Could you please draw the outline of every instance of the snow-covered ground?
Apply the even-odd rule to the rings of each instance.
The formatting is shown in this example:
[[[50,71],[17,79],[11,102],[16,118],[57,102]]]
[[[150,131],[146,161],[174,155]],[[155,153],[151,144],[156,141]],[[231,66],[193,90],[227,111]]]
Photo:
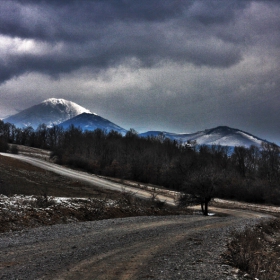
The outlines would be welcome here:
[[[50,225],[61,223],[66,223],[82,221],[104,219],[115,215],[111,213],[119,208],[119,202],[109,199],[105,200],[101,200],[94,198],[75,198],[34,196],[16,195],[10,196],[0,195],[0,232],[12,231],[17,230],[22,230],[26,228]]]
[[[0,206],[1,210],[7,210],[11,211],[16,210],[16,211],[24,209],[35,209],[33,208],[39,209],[50,210],[53,205],[58,206],[62,206],[67,208],[78,209],[84,204],[89,204],[95,202],[103,203],[107,207],[111,207],[117,204],[117,202],[113,200],[109,199],[105,200],[101,200],[88,198],[79,198],[59,197],[47,196],[49,197],[31,195],[33,196],[17,195],[7,196],[0,194]]]

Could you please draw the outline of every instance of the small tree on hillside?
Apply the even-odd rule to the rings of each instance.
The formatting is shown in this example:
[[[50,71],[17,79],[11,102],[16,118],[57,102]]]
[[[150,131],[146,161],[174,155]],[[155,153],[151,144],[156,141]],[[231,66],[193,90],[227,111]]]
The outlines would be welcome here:
[[[9,147],[6,139],[0,135],[0,152],[5,152],[7,151]]]
[[[193,205],[200,204],[203,215],[208,215],[208,207],[209,203],[215,195],[216,189],[217,184],[221,181],[221,174],[216,168],[212,167],[205,167],[197,171],[193,172],[190,176],[186,182],[184,187],[183,194],[180,199],[180,204]]]

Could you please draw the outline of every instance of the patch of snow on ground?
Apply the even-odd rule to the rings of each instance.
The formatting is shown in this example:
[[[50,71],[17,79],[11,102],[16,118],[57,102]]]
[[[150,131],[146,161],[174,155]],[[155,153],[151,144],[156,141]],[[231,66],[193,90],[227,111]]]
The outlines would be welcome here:
[[[34,204],[37,200],[39,196],[32,195],[32,196],[19,195],[7,196],[1,194],[0,197],[0,205],[1,209],[20,209],[29,208],[34,205]],[[55,197],[49,196],[51,197],[47,197],[47,200],[52,203],[56,205],[62,205],[67,208],[78,209],[82,203],[92,202],[92,199],[88,198],[79,198],[59,197]],[[115,201],[108,199],[106,202],[106,206],[110,206],[115,205]],[[95,199],[93,200],[96,201],[103,202],[103,200],[99,200]]]

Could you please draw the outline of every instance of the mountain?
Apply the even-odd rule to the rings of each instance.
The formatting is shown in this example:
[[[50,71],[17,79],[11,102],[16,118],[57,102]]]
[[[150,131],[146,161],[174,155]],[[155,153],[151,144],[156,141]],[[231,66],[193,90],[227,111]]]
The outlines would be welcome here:
[[[37,105],[31,107],[22,111],[3,120],[5,122],[13,123],[16,127],[23,128],[28,126],[32,126],[35,130],[40,124],[45,124],[48,126],[50,126],[58,124],[83,113],[91,113],[90,111],[77,104],[73,102],[62,99],[50,98]]]
[[[12,123],[17,127],[23,128],[31,125],[35,130],[38,126],[38,125],[43,123],[50,127],[59,124],[66,129],[71,125],[79,127],[84,131],[85,130],[91,131],[99,128],[108,132],[114,130],[124,135],[128,131],[104,118],[93,113],[81,106],[73,102],[62,99],[50,98],[37,105],[31,107],[5,119],[2,121]],[[238,129],[231,128],[226,126],[221,126],[189,134],[179,134],[162,131],[149,131],[138,135],[141,137],[146,137],[151,136],[165,138],[178,141],[180,143],[185,144],[189,141],[193,141],[195,140],[198,145],[219,145],[232,147],[237,146],[242,146],[249,147],[253,145],[260,147],[262,142],[268,142],[251,134]]]
[[[80,127],[83,131],[88,130],[88,131],[92,131],[96,129],[101,129],[107,131],[105,132],[109,132],[112,130],[116,131],[124,135],[126,134],[127,130],[111,122],[110,121],[95,114],[85,113],[83,113],[62,123],[58,125],[61,126],[65,129],[68,129],[70,125],[74,125],[76,127]]]
[[[215,128],[208,129],[194,133],[188,134],[180,134],[158,131],[149,131],[138,135],[144,137],[152,136],[155,137],[165,137],[170,139],[175,140],[185,145],[188,141],[195,141],[199,145],[219,145],[232,147],[236,146],[240,146],[249,147],[252,145],[260,147],[262,142],[267,142],[267,141],[259,138],[251,134],[238,129],[231,128],[226,126],[219,126]]]
[[[87,130],[91,131],[99,128],[108,132],[114,130],[124,135],[128,132],[123,128],[113,123],[108,120],[97,115],[93,113],[81,106],[73,102],[66,100],[62,99],[50,98],[37,105],[33,106],[5,119],[4,118],[4,122],[8,122],[13,124],[17,127],[22,128],[26,127],[31,126],[35,129],[41,124],[45,124],[49,127],[56,125],[60,125],[66,129],[72,124],[77,127],[79,127],[83,130]]]

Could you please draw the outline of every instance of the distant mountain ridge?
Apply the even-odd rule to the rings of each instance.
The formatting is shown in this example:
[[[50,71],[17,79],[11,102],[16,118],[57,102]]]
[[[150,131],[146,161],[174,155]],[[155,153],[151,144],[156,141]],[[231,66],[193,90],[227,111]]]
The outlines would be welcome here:
[[[217,126],[219,127],[203,130],[205,131],[199,131],[195,133],[185,134],[179,134],[161,131],[150,131],[140,134],[140,136],[145,137],[151,136],[156,137],[165,137],[170,139],[175,140],[185,145],[188,141],[195,141],[199,145],[216,145],[227,146],[231,147],[238,146],[250,147],[252,145],[260,147],[262,142],[267,142],[267,141],[255,136],[251,134],[238,129],[227,127],[229,126]]]
[[[41,124],[45,124],[50,127],[54,125],[59,125],[66,129],[68,129],[70,125],[74,125],[76,127],[80,127],[83,131],[87,130],[92,131],[98,128],[108,132],[113,130],[125,135],[127,130],[108,120],[91,112],[87,109],[73,102],[62,99],[50,98],[37,105],[31,107],[3,120],[5,122],[9,122],[20,128],[31,126],[35,129]],[[232,147],[237,146],[242,146],[249,147],[252,145],[260,147],[262,142],[268,142],[244,131],[226,126],[218,126],[218,127],[192,133],[184,133],[180,134],[162,131],[149,131],[138,135],[141,137],[146,137],[150,136],[163,138],[169,138],[185,145],[188,141],[195,141],[199,145],[219,145]]]

